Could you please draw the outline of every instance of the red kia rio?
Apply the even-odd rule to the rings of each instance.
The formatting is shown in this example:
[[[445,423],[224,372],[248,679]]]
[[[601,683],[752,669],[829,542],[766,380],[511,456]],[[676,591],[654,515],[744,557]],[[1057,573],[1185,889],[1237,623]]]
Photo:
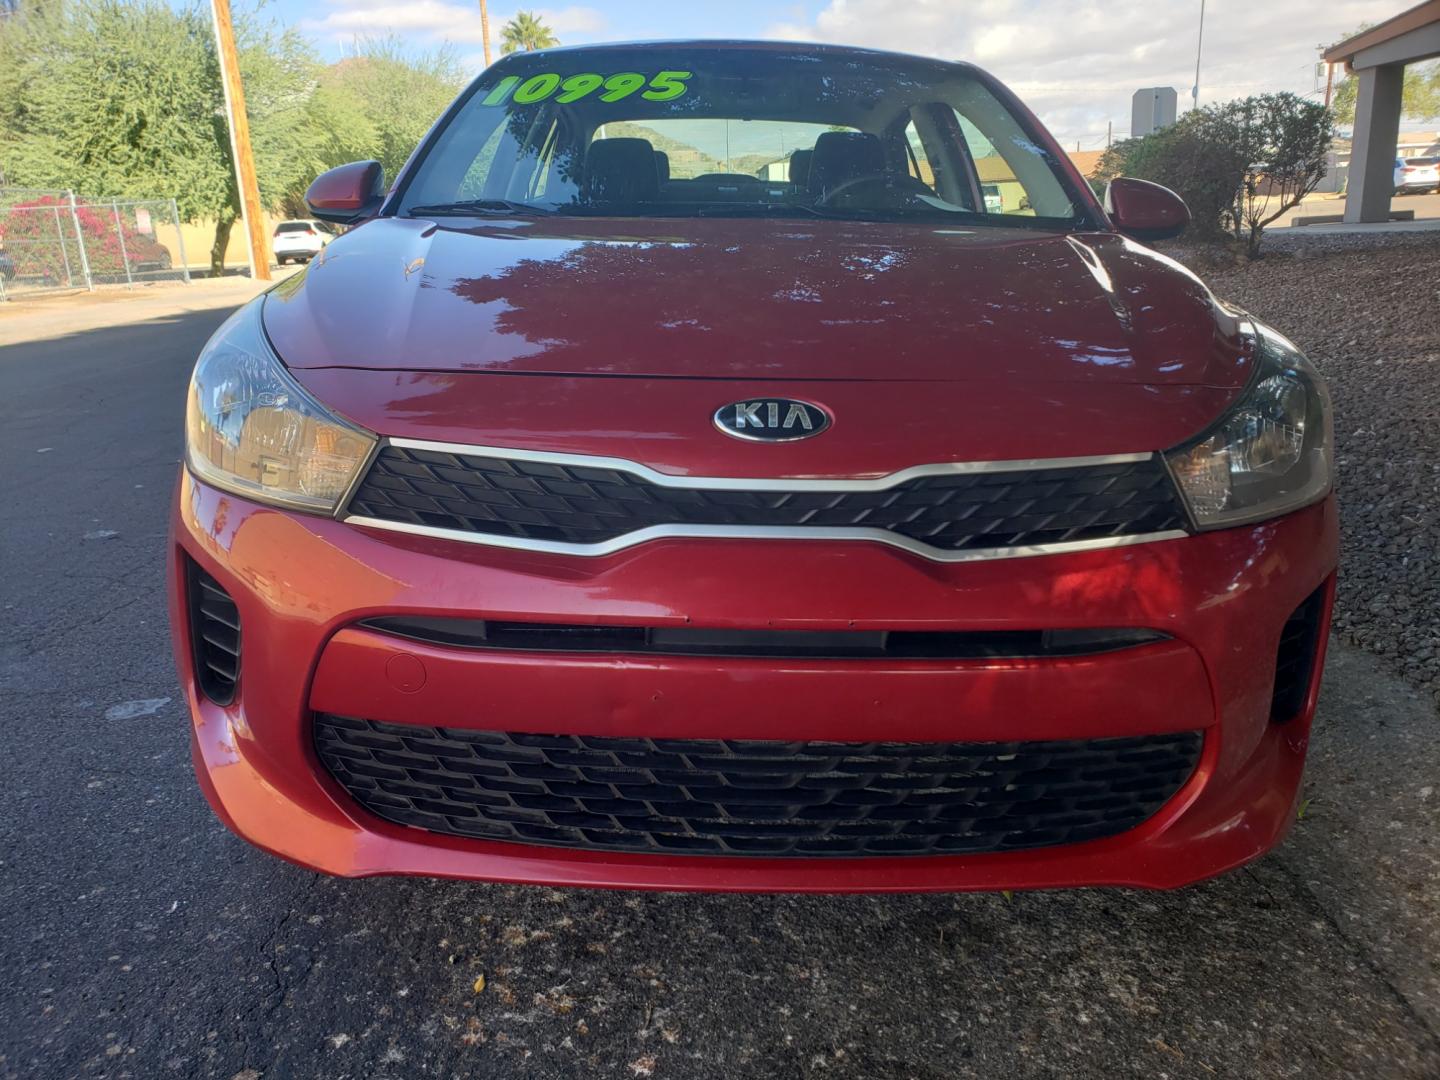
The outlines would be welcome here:
[[[504,58],[462,93],[388,188],[375,161],[344,166],[318,178],[307,197],[315,217],[352,225],[301,272],[233,314],[201,352],[190,386],[169,573],[174,640],[202,789],[225,824],[262,849],[332,875],[421,874],[500,881],[659,889],[878,891],[1185,884],[1237,867],[1275,845],[1292,821],[1322,665],[1338,555],[1326,386],[1295,346],[1144,243],[1182,230],[1189,214],[1167,189],[1116,179],[1102,205],[1037,120],[997,81],[969,65],[841,47],[702,42],[547,50]]]

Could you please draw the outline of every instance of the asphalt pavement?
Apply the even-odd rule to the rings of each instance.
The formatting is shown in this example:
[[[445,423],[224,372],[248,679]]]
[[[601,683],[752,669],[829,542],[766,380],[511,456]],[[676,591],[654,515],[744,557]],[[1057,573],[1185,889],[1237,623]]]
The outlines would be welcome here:
[[[185,717],[170,659],[162,583],[166,520],[178,461],[184,384],[196,352],[225,311],[190,311],[0,347],[0,920],[0,1077],[407,1078],[411,1077],[830,1078],[945,1080],[962,1077],[1440,1077],[1440,721],[1432,705],[1354,649],[1335,650],[1314,740],[1304,813],[1283,849],[1239,873],[1173,894],[1123,891],[870,898],[661,895],[503,887],[409,879],[340,880],[318,877],[251,849],[213,819],[192,778]]]

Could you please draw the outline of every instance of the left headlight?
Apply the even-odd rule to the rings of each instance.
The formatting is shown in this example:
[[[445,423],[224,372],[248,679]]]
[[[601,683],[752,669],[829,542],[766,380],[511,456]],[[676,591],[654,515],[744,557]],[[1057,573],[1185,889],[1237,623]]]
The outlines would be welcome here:
[[[219,328],[199,355],[189,388],[186,421],[187,464],[194,475],[210,484],[245,497],[310,512],[333,513],[375,445],[375,435],[334,415],[305,392],[270,349],[260,322],[262,297],[240,309]]]
[[[1257,372],[1243,397],[1203,435],[1165,455],[1198,528],[1205,530],[1249,524],[1291,512],[1325,497],[1332,487],[1332,425],[1330,399],[1324,382],[1294,345],[1270,329],[1257,326]]]

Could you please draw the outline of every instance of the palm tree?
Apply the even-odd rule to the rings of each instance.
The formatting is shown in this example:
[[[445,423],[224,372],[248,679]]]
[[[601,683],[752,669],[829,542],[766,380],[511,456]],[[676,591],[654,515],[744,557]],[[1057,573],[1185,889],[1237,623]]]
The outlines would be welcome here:
[[[507,55],[516,51],[532,51],[556,46],[560,43],[551,29],[540,20],[534,13],[521,11],[502,27],[502,53]]]
[[[491,56],[491,46],[487,4],[485,0],[479,0],[483,45],[483,51],[485,66],[489,67],[492,61]]]

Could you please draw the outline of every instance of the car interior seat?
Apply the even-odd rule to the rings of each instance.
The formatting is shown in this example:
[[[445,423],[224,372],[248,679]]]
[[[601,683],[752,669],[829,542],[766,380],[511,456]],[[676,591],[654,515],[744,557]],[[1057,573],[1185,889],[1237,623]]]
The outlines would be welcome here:
[[[807,189],[813,153],[812,149],[801,149],[791,153],[789,160],[789,168],[788,173],[790,183],[802,189]]]
[[[594,202],[632,203],[656,200],[659,193],[660,181],[656,154],[649,140],[637,138],[609,138],[593,141],[586,154],[583,190],[586,200]]]
[[[844,183],[863,177],[886,173],[886,159],[883,144],[877,135],[858,132],[824,132],[817,139],[809,165],[807,184],[810,195],[822,198]]]

